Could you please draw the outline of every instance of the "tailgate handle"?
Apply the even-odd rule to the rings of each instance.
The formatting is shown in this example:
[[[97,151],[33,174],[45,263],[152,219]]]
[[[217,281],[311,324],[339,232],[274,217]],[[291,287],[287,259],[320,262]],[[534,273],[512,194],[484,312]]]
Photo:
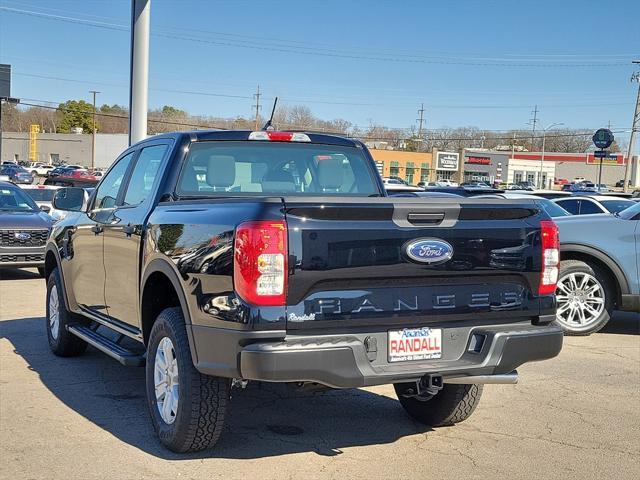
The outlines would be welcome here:
[[[442,213],[408,213],[407,220],[411,223],[415,225],[423,225],[428,224],[433,225],[438,224],[442,222],[446,214]]]

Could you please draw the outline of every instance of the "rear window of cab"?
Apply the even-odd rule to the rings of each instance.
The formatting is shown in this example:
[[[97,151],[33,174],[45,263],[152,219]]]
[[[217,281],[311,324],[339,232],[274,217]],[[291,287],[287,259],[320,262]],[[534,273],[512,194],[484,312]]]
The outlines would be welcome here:
[[[184,162],[176,190],[179,196],[270,195],[329,195],[352,196],[379,196],[380,194],[370,163],[361,149],[353,147],[291,142],[204,141],[192,143]]]

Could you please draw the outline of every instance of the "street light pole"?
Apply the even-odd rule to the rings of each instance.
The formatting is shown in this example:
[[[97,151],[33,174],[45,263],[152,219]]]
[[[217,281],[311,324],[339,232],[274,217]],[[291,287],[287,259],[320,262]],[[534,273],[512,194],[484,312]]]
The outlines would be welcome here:
[[[564,123],[554,123],[549,125],[543,129],[542,148],[540,165],[540,169],[538,181],[538,185],[540,189],[543,189],[544,187],[542,183],[544,160],[546,141],[546,132],[552,128],[557,126],[564,125]]]
[[[131,53],[129,105],[129,146],[147,137],[148,83],[149,53],[150,17],[151,0],[131,0],[132,7],[131,30]]]

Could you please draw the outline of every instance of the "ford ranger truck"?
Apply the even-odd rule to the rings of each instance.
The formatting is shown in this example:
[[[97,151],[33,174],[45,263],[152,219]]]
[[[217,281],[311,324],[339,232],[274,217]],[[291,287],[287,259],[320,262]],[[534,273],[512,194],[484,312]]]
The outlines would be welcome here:
[[[162,444],[176,452],[192,452],[213,446],[220,436],[230,401],[230,390],[251,381],[276,382],[341,389],[393,384],[401,406],[416,420],[432,426],[449,425],[466,420],[478,404],[484,383],[515,383],[520,364],[556,357],[562,346],[562,330],[555,325],[555,291],[558,272],[558,240],[556,224],[531,200],[394,198],[387,196],[371,155],[360,141],[323,134],[273,131],[198,131],[158,135],[133,145],[115,161],[88,200],[81,188],[62,188],[54,199],[54,207],[69,213],[54,226],[46,250],[45,267],[47,280],[46,325],[52,353],[61,356],[80,355],[89,344],[125,365],[145,366],[147,401],[152,423]]]

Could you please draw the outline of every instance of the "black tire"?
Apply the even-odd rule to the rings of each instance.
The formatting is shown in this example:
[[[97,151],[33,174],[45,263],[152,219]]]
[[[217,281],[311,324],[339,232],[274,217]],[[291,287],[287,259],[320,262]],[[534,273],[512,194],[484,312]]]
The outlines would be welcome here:
[[[222,432],[230,396],[230,379],[204,375],[197,371],[193,363],[185,326],[184,317],[180,308],[170,308],[162,311],[157,318],[150,333],[147,350],[146,379],[147,402],[153,426],[161,442],[171,451],[180,453],[201,451],[214,446],[219,439]],[[172,424],[164,421],[160,413],[155,392],[154,372],[158,347],[160,343],[166,336],[171,342],[178,370],[178,403]]]
[[[393,384],[400,403],[409,415],[417,421],[426,425],[437,427],[442,426],[449,426],[466,420],[473,412],[479,403],[484,385],[474,384],[444,384],[443,389],[434,396],[423,399],[403,396],[408,389],[415,389],[415,383]]]
[[[53,353],[58,356],[65,357],[77,356],[83,353],[87,347],[87,343],[66,330],[67,325],[77,323],[86,323],[85,319],[67,310],[64,302],[63,293],[63,286],[57,267],[51,273],[47,280],[46,313],[46,326],[49,345]],[[57,305],[58,319],[57,324],[52,324],[51,320],[52,310],[51,312],[52,302],[49,300],[52,294],[57,297]]]
[[[555,323],[561,327],[566,335],[575,336],[586,336],[601,330],[609,321],[613,311],[615,290],[607,274],[601,270],[598,266],[577,260],[564,260],[560,262],[559,282],[568,275],[572,273],[585,274],[591,275],[601,286],[604,296],[604,308],[594,321],[588,323],[584,326],[573,325],[571,322],[563,321],[559,307]],[[563,294],[559,287],[556,291],[556,295]]]
[[[40,276],[40,277],[45,278],[45,268],[43,267],[38,267],[37,269]]]

